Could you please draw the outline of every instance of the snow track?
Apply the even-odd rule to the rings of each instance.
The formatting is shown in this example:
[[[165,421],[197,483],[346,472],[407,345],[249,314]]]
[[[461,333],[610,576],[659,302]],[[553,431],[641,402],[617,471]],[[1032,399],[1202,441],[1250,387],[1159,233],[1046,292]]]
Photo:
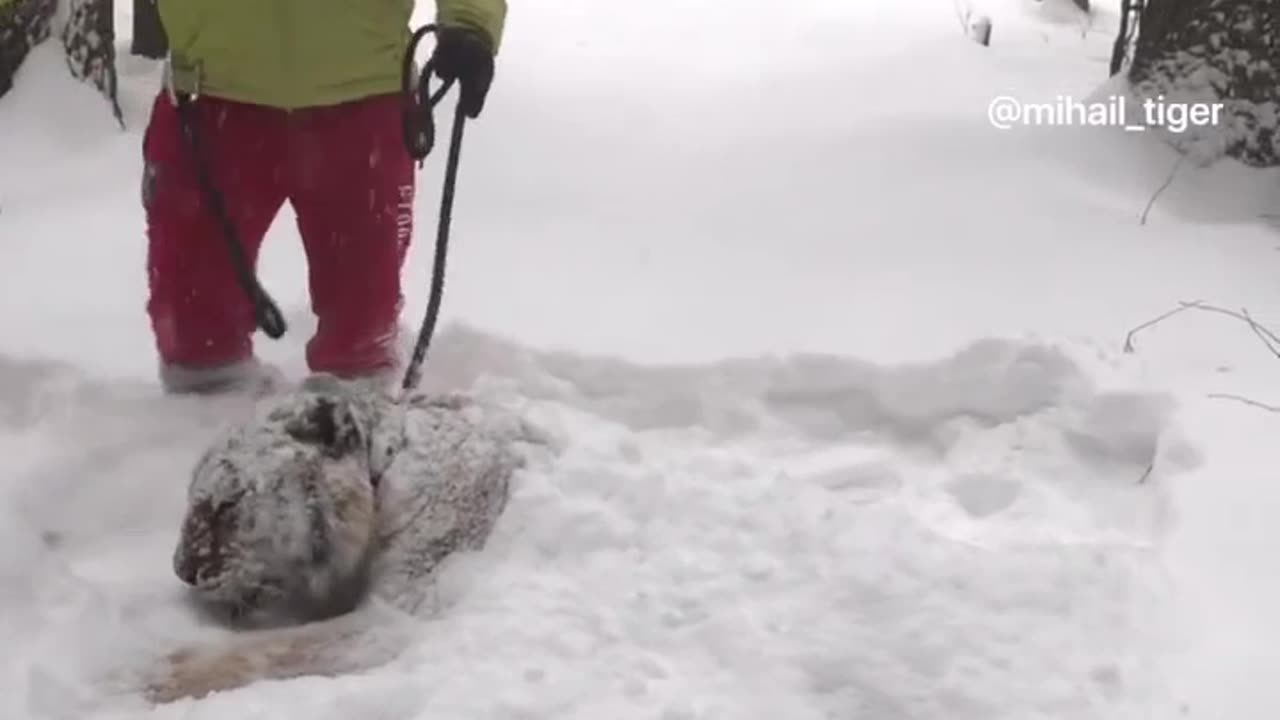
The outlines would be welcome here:
[[[830,357],[778,358],[664,368],[535,351],[463,327],[440,337],[427,381],[434,388],[470,388],[521,409],[555,440],[558,457],[521,475],[512,503],[485,553],[452,560],[435,593],[436,611],[409,653],[369,677],[269,683],[159,712],[157,716],[218,717],[254,706],[290,708],[290,717],[326,717],[402,702],[434,717],[917,718],[1139,717],[1154,688],[1149,650],[1161,577],[1153,560],[1162,507],[1161,480],[1186,468],[1193,455],[1177,435],[1170,398],[1134,391],[1105,391],[1062,349],[987,339],[937,362],[895,367]],[[5,506],[22,511],[7,527],[7,570],[39,605],[12,627],[10,647],[23,649],[10,681],[42,679],[77,691],[3,693],[14,716],[44,717],[71,697],[90,704],[112,691],[100,675],[215,630],[182,609],[167,562],[190,466],[215,425],[238,410],[149,397],[147,388],[112,387],[27,364],[32,380],[9,390],[12,407],[44,405],[44,421],[28,428],[27,457],[10,471]],[[72,637],[86,650],[79,668],[68,668],[57,640]]]

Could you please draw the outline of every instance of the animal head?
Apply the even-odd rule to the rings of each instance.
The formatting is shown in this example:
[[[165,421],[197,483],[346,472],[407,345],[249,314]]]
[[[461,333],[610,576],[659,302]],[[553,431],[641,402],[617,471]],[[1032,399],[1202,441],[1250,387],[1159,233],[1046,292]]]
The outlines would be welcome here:
[[[221,436],[200,459],[193,472],[186,511],[173,561],[175,573],[205,602],[239,616],[258,611],[270,611],[305,620],[334,616],[354,608],[367,590],[370,558],[377,535],[376,484],[394,454],[394,443],[387,442],[388,399],[357,393],[336,378],[314,375],[295,392],[262,406],[252,420]]]

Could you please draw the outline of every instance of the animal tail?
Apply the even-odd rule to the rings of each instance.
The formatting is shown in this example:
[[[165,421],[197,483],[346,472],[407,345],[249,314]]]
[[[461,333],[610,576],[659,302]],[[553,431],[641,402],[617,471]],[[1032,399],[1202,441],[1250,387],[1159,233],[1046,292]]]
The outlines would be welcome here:
[[[390,663],[411,644],[414,633],[403,615],[388,617],[391,613],[367,606],[346,615],[302,625],[238,633],[221,642],[187,647],[164,656],[144,679],[143,695],[153,703],[167,703],[186,698],[200,698],[213,693],[237,689],[261,681],[276,681],[308,676],[334,677],[366,671]]]

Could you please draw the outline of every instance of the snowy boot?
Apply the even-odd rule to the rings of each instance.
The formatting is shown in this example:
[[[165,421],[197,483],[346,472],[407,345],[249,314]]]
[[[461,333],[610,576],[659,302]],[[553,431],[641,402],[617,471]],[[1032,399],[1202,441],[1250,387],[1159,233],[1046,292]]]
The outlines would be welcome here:
[[[347,386],[360,392],[366,392],[391,395],[396,395],[400,392],[404,371],[412,352],[412,345],[416,339],[416,331],[401,322],[396,334],[391,341],[395,350],[390,363],[384,366],[359,372],[312,371],[313,374],[331,375]]]
[[[234,363],[205,367],[195,367],[175,365],[162,365],[159,372],[161,383],[166,393],[176,395],[190,394],[201,395],[230,394],[243,394],[257,397],[267,395],[283,387],[285,383],[283,373],[274,366],[252,358]]]

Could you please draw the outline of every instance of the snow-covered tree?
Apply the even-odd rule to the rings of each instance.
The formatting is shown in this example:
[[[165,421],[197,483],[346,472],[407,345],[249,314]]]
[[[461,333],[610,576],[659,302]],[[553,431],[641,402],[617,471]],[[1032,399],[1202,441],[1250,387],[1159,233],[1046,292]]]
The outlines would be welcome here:
[[[65,50],[68,67],[73,76],[90,82],[106,96],[118,121],[122,117],[117,102],[117,79],[115,59],[115,38],[112,0],[0,0],[0,97],[12,87],[15,76],[32,48],[57,34]]]
[[[52,23],[57,7],[57,0],[0,0],[0,97],[11,89],[16,74],[30,50],[50,36]]]
[[[1211,129],[1170,136],[1174,144],[1208,158],[1228,156],[1250,165],[1267,167],[1280,165],[1280,43],[1277,33],[1280,4],[1273,0],[1146,0],[1141,16],[1133,62],[1127,74],[1135,93],[1142,99],[1163,97],[1169,101],[1222,102],[1224,106],[1223,122]]]
[[[117,120],[123,123],[123,117],[117,101],[117,79],[113,6],[112,0],[64,0],[67,5],[67,19],[61,35],[70,71],[77,79],[88,80],[108,98]]]

